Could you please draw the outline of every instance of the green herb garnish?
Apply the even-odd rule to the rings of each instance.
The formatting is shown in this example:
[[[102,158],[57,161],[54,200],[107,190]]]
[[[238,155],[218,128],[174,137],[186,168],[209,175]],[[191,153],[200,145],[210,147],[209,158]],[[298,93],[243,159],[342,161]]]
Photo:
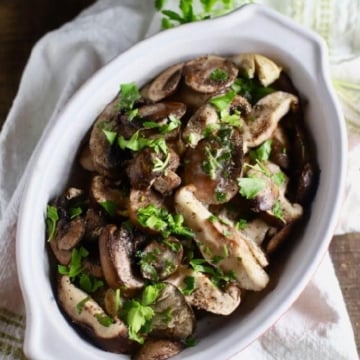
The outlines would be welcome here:
[[[83,268],[82,262],[83,258],[86,258],[89,254],[89,252],[83,247],[79,247],[81,248],[74,248],[72,251],[71,258],[70,262],[68,266],[60,265],[58,265],[58,272],[63,275],[67,275],[71,278],[75,278],[77,276],[82,272]]]
[[[188,296],[192,294],[194,292],[195,288],[195,278],[192,276],[186,276],[183,281],[185,285],[184,287],[180,289],[183,295]]]
[[[117,206],[114,202],[110,200],[107,200],[99,203],[106,212],[112,217],[114,217],[116,214]]]
[[[260,191],[261,191],[265,188],[266,184],[264,180],[260,178],[253,178],[243,177],[237,179],[238,181],[239,191],[241,195],[247,199],[254,199]]]
[[[129,111],[133,110],[133,107],[136,101],[140,99],[141,97],[139,90],[136,84],[137,83],[130,83],[120,84],[120,100],[118,105],[119,111]]]
[[[57,223],[59,219],[59,217],[57,209],[55,206],[48,205],[47,207],[46,218],[47,240],[50,242],[53,238],[55,234],[56,230]]]
[[[101,325],[105,327],[109,327],[114,323],[114,319],[107,315],[108,314],[102,313],[96,313],[98,314],[94,314],[94,316]]]
[[[236,223],[235,225],[236,229],[241,230],[245,229],[248,225],[248,223],[246,219],[244,219],[240,218]]]
[[[211,72],[210,77],[211,80],[217,82],[223,82],[227,81],[229,76],[227,72],[219,68],[217,68]]]
[[[78,314],[80,315],[83,310],[84,306],[85,306],[86,302],[90,300],[90,298],[91,297],[87,296],[76,305],[76,309]]]
[[[264,142],[259,146],[249,151],[250,158],[254,161],[258,160],[259,161],[268,161],[271,153],[271,150],[272,140],[270,139]]]
[[[93,293],[97,291],[100,288],[104,286],[104,282],[103,281],[98,279],[93,276],[92,275],[83,273],[82,275],[81,273],[79,280],[79,284],[81,289],[88,293]]]
[[[143,122],[143,125],[145,128],[156,129],[160,132],[158,133],[164,134],[168,133],[174,130],[179,127],[181,123],[180,119],[177,118],[171,115],[170,115],[166,124],[160,124],[156,122],[150,121]]]

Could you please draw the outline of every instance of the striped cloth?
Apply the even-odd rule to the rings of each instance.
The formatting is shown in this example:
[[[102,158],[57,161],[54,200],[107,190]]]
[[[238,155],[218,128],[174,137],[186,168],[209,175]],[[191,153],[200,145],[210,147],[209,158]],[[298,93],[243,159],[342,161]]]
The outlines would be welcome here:
[[[98,69],[116,55],[124,51],[151,32],[159,31],[159,14],[154,14],[153,1],[133,0],[98,0],[96,4],[85,11],[72,22],[45,36],[34,48],[23,75],[17,96],[0,135],[0,245],[2,250],[0,256],[0,360],[25,359],[22,349],[25,325],[25,312],[16,273],[15,248],[16,219],[24,180],[26,176],[25,168],[35,146],[45,127],[53,124],[60,110],[78,87]],[[360,0],[266,0],[254,2],[269,6],[318,32],[328,44],[333,80],[347,120],[350,146],[349,159],[349,181],[343,212],[344,218],[339,220],[338,233],[359,231],[360,203],[360,41]],[[327,256],[318,273],[291,310],[271,329],[261,338],[236,357],[236,359],[323,360],[358,360],[349,319],[329,256]],[[175,8],[179,1],[168,0],[169,7]],[[251,1],[235,1],[238,6]]]

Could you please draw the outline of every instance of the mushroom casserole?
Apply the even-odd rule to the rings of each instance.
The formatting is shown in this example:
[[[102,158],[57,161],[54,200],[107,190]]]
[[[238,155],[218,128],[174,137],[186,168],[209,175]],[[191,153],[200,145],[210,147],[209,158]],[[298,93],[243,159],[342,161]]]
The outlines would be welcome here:
[[[169,67],[139,90],[135,83],[122,84],[118,95],[97,118],[78,152],[79,166],[75,166],[65,192],[48,204],[46,217],[47,235],[58,303],[65,315],[84,336],[104,350],[131,355],[135,359],[167,359],[194,343],[194,332],[197,319],[205,313],[227,316],[237,309],[246,291],[262,291],[269,283],[268,260],[283,241],[292,242],[294,228],[309,210],[309,206],[315,193],[319,174],[312,145],[304,123],[302,101],[286,73],[272,60],[260,54],[245,53],[226,57],[211,55],[200,57]]]

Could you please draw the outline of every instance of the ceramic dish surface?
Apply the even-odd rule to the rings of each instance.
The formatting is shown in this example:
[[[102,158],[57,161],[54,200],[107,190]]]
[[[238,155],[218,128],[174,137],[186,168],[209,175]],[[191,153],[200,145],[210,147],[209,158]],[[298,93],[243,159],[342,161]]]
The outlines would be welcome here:
[[[170,65],[205,54],[229,55],[244,52],[256,52],[267,56],[283,66],[302,96],[308,103],[305,110],[305,120],[315,142],[318,163],[321,173],[317,193],[312,205],[311,214],[296,244],[288,255],[274,286],[257,301],[256,308],[249,311],[241,310],[229,317],[201,322],[198,331],[200,341],[196,346],[185,350],[173,359],[227,359],[240,351],[263,333],[287,310],[300,294],[320,263],[326,251],[335,227],[344,186],[346,145],[344,123],[329,82],[327,71],[326,47],[319,37],[282,16],[264,7],[249,4],[230,14],[217,19],[186,25],[160,33],[138,44],[115,59],[93,76],[77,93],[68,104],[54,126],[40,142],[34,154],[30,174],[25,189],[19,216],[17,236],[17,257],[18,271],[26,307],[25,353],[30,359],[45,360],[65,358],[81,360],[110,359],[128,359],[128,356],[108,353],[92,345],[81,337],[68,322],[60,311],[50,282],[48,256],[46,249],[44,216],[48,202],[63,191],[80,143],[99,113],[117,95],[120,83],[135,82],[141,86]]]

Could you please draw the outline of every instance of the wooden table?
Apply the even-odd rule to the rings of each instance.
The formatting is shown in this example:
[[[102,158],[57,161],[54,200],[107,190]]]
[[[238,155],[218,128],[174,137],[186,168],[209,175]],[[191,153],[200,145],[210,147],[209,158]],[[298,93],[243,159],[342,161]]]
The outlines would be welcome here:
[[[96,1],[92,0],[64,0],[60,1],[42,0],[1,0],[0,5],[0,127],[4,121],[16,94],[22,72],[34,43],[45,33],[72,19],[82,9]],[[344,236],[335,236],[331,244],[330,251],[333,260],[356,336],[358,349],[360,350],[360,244],[360,234],[351,234]]]

